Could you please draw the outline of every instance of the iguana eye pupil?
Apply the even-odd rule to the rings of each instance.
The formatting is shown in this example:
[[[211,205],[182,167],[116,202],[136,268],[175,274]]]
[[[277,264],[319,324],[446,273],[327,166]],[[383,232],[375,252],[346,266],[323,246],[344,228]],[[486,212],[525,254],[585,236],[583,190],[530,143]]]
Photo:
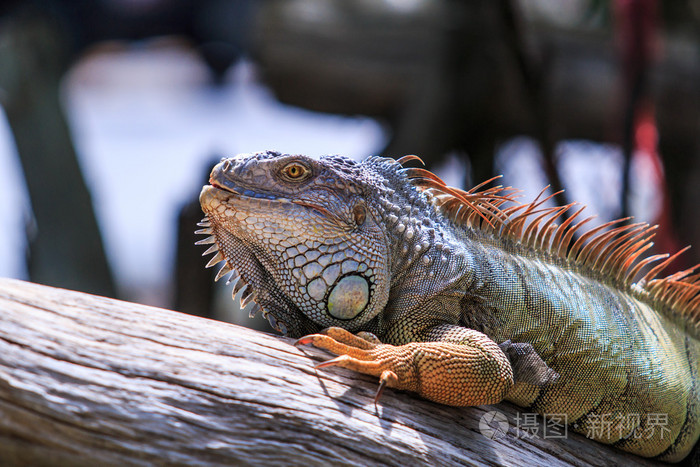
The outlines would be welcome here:
[[[299,180],[305,178],[311,171],[303,165],[298,163],[291,163],[284,167],[282,171],[283,175],[288,179],[293,180]]]

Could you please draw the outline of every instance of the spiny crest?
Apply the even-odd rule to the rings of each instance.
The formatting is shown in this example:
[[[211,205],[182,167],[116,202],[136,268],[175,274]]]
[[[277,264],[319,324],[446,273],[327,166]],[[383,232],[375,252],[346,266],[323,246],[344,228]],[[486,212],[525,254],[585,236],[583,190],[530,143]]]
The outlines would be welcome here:
[[[249,312],[249,317],[254,318],[258,313],[262,311],[263,317],[267,319],[271,326],[286,335],[287,331],[282,323],[278,323],[274,316],[262,308],[256,301],[256,293],[242,277],[237,270],[230,265],[219,248],[209,220],[206,216],[197,225],[202,228],[195,231],[195,234],[207,235],[207,237],[196,242],[195,245],[211,245],[202,255],[215,254],[206,265],[206,269],[222,262],[224,263],[217,273],[214,280],[218,281],[227,274],[231,273],[225,284],[233,284],[232,297],[235,301],[236,295],[240,293],[239,301],[241,309],[245,308],[248,304],[252,303]]]
[[[617,285],[639,293],[649,301],[671,309],[671,314],[685,320],[695,335],[700,335],[700,276],[699,265],[663,278],[656,277],[689,246],[673,255],[661,254],[646,257],[642,255],[654,245],[652,241],[657,227],[645,223],[625,224],[630,218],[613,220],[587,231],[574,240],[574,234],[596,216],[585,217],[575,222],[585,208],[581,207],[559,224],[554,223],[578,204],[572,203],[564,206],[542,207],[558,193],[545,196],[546,188],[530,203],[519,203],[515,200],[518,192],[509,187],[497,186],[483,189],[498,176],[467,191],[448,186],[433,173],[421,168],[402,168],[403,172],[414,186],[426,193],[443,215],[457,225],[465,226],[516,242],[545,258],[557,258],[582,270],[589,270],[605,277]],[[409,155],[396,160],[402,165],[412,160],[422,161],[417,156]],[[512,206],[501,208],[506,202],[516,203]],[[651,268],[643,275],[639,274],[647,267]]]

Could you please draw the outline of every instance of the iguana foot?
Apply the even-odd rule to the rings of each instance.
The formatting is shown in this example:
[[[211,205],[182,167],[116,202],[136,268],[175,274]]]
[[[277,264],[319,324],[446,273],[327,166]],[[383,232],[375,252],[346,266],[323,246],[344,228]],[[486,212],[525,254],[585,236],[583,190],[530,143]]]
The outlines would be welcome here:
[[[416,392],[428,399],[448,405],[459,406],[489,404],[501,401],[513,383],[512,371],[508,359],[495,342],[477,331],[463,329],[470,337],[459,344],[448,342],[414,342],[399,346],[378,343],[372,334],[366,333],[359,337],[343,329],[334,327],[321,331],[325,334],[313,334],[300,338],[294,345],[312,344],[316,347],[330,351],[339,356],[320,364],[315,367],[339,366],[362,373],[379,377],[380,383],[375,400],[376,404],[384,388],[389,387]]]
[[[316,369],[332,366],[340,366],[355,371],[380,377],[380,384],[374,400],[375,407],[386,385],[397,387],[398,377],[394,371],[381,368],[383,361],[375,359],[380,355],[376,351],[377,347],[384,346],[373,334],[364,332],[355,335],[341,328],[333,327],[322,330],[322,334],[314,334],[303,337],[296,341],[294,345],[312,344],[316,347],[330,351],[339,356],[316,365]]]

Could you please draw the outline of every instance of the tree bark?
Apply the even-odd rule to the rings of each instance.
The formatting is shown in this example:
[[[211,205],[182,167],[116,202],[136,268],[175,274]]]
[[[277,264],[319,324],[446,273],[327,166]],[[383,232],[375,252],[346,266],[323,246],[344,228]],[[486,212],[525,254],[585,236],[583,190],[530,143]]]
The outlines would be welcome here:
[[[186,314],[13,280],[0,279],[0,465],[339,465],[605,465],[650,465],[654,464],[571,433],[564,439],[529,438],[517,428],[518,409],[508,404],[466,408],[444,407],[398,391],[386,390],[376,412],[373,402],[377,380],[339,368],[315,371],[312,364],[329,356],[316,348],[295,349],[292,340]],[[496,409],[508,418],[508,432],[499,439],[490,439],[480,433],[481,416]]]

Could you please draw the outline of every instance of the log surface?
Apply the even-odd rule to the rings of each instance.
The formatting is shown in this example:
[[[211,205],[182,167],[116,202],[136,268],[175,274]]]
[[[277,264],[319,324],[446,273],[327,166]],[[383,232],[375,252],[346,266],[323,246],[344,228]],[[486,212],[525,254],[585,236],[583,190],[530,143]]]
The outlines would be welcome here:
[[[337,368],[315,371],[312,364],[329,357],[325,352],[311,348],[296,349],[292,340],[176,312],[8,279],[0,279],[0,465],[399,465],[653,465],[570,432],[565,440],[526,436],[516,423],[517,409],[511,405],[456,408],[438,405],[399,391],[385,390],[377,412],[372,401],[378,384],[373,378]],[[481,416],[496,409],[508,418],[508,433],[493,441],[479,432]]]

